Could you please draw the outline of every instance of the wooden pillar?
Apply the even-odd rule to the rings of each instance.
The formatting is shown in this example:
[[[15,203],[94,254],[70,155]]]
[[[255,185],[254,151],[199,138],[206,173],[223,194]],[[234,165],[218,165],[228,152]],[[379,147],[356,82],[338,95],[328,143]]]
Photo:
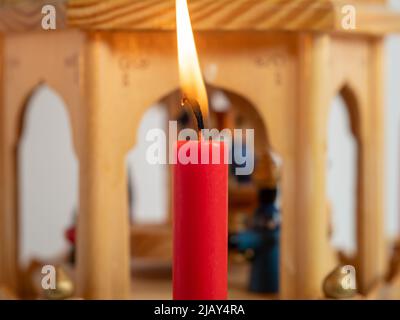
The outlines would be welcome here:
[[[3,73],[4,67],[3,36],[4,35],[0,34],[0,231],[2,235],[5,227],[5,216],[4,199],[5,182],[4,158],[5,150],[4,127],[4,78]],[[3,284],[5,281],[5,275],[4,264],[5,260],[4,249],[4,243],[3,238],[1,238],[0,245],[0,284]]]
[[[327,227],[325,182],[326,168],[326,123],[325,119],[329,101],[327,94],[328,77],[329,39],[328,35],[302,34],[299,36],[298,85],[298,101],[297,114],[294,120],[296,145],[293,157],[289,162],[284,163],[284,177],[282,194],[290,194],[294,203],[292,210],[283,212],[282,247],[282,259],[291,260],[291,270],[285,265],[285,260],[280,261],[282,265],[281,280],[281,296],[285,299],[310,299],[322,297],[322,282],[326,272],[325,258],[326,246],[328,240]],[[290,187],[284,180],[293,182],[296,187]],[[286,230],[287,225],[293,226]]]
[[[17,153],[16,146],[6,141],[2,140],[0,150],[1,155],[0,182],[1,197],[0,240],[1,245],[0,250],[0,283],[8,287],[8,289],[17,294],[19,290],[18,285],[18,275],[19,271],[18,260],[18,245],[19,241],[18,237],[17,180]]]
[[[99,34],[88,35],[88,42],[85,57],[85,86],[86,104],[82,126],[83,140],[80,156],[80,204],[78,225],[77,282],[79,296],[90,299],[124,299],[129,298],[130,290],[130,280],[129,263],[130,259],[129,244],[129,226],[127,188],[127,179],[125,163],[125,147],[121,136],[119,118],[115,116],[118,112],[118,90],[114,90],[118,84],[113,83],[112,70],[110,70],[110,49]]]
[[[359,196],[360,206],[359,210],[357,239],[359,252],[357,273],[359,282],[359,288],[362,293],[366,294],[383,276],[387,266],[386,261],[387,254],[386,249],[384,229],[384,140],[384,128],[383,121],[384,115],[383,92],[383,74],[384,70],[383,55],[383,42],[381,38],[371,39],[370,46],[369,75],[368,92],[362,92],[367,96],[368,105],[363,108],[366,113],[365,121],[361,135],[360,158],[361,171],[360,169]]]
[[[9,136],[9,128],[11,124],[6,120],[5,99],[4,70],[5,66],[4,55],[4,37],[0,33],[0,285],[6,285],[12,292],[17,293],[18,289],[18,268],[17,247],[18,243],[17,228],[17,194],[16,171],[16,146],[13,142],[12,137]]]

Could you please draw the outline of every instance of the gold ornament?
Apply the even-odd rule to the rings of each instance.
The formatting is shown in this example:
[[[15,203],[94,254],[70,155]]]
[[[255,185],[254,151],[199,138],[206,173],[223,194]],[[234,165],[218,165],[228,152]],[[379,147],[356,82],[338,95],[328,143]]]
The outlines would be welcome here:
[[[323,289],[324,293],[327,298],[340,299],[348,299],[353,297],[357,294],[357,290],[350,287],[348,289],[344,283],[346,281],[345,277],[353,276],[343,271],[343,265],[340,265],[327,275],[323,283]]]
[[[73,296],[74,290],[74,286],[73,282],[62,267],[57,267],[56,270],[56,288],[54,289],[48,289],[44,290],[44,294],[47,299],[54,300],[60,300],[69,298]]]

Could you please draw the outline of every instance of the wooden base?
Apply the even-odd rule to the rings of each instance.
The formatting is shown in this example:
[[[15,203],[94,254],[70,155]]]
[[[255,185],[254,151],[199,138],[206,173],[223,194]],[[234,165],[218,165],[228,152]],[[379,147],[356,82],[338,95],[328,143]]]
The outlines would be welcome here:
[[[155,299],[172,299],[172,293],[171,268],[169,264],[150,265],[146,263],[138,263],[133,265],[132,280],[132,299],[138,300]],[[249,273],[249,265],[230,265],[229,271],[228,282],[229,288],[228,299],[243,299],[248,300],[271,299],[277,299],[278,295],[268,294],[256,294],[247,291],[247,277]]]
[[[135,300],[168,300],[172,299],[172,271],[170,262],[155,262],[150,259],[139,259],[137,258],[132,260],[131,277],[131,293],[129,298]],[[229,267],[228,282],[229,290],[228,299],[233,300],[275,300],[279,299],[279,295],[275,294],[257,294],[249,292],[247,288],[250,265],[246,263],[230,263]],[[372,288],[367,295],[357,295],[351,300],[375,300],[382,299],[387,300],[400,299],[400,273],[394,277],[390,283],[381,283]],[[37,270],[33,270],[31,274],[32,282],[36,292],[36,299],[43,299],[40,283],[41,276],[39,267]],[[0,300],[18,299],[18,298],[5,287],[0,287]],[[68,266],[63,266],[65,270],[73,280],[75,271]],[[76,296],[71,299],[82,299]],[[321,297],[318,299],[325,299]]]
[[[135,225],[131,227],[131,235],[130,239],[131,243],[131,257],[138,258],[149,260],[163,261],[166,262],[171,261],[172,257],[172,226],[168,225]]]

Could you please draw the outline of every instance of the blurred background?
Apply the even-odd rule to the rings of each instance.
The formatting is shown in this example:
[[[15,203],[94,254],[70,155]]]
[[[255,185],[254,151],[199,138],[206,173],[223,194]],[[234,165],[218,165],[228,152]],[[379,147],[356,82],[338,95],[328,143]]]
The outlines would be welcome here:
[[[34,93],[28,104],[19,156],[20,182],[21,234],[21,262],[26,265],[32,258],[49,259],[68,249],[68,244],[64,236],[65,229],[74,223],[78,201],[79,169],[77,160],[72,147],[71,132],[68,116],[62,99],[48,87],[44,85]],[[327,190],[330,201],[332,230],[331,241],[334,247],[350,254],[356,249],[355,237],[355,203],[357,144],[351,132],[348,111],[340,96],[333,98],[328,129]],[[145,160],[146,143],[145,138],[146,132],[152,128],[166,128],[168,117],[167,108],[160,102],[149,109],[142,120],[136,145],[127,156],[127,168],[129,175],[130,209],[132,221],[143,224],[157,224],[167,220],[169,212],[169,195],[166,186],[169,182],[168,168],[161,165],[156,166],[148,164]],[[400,157],[400,36],[391,36],[386,39],[386,74],[385,115],[385,144],[386,155],[385,178],[386,234],[388,239],[395,239],[399,233],[400,221],[399,196],[400,192]],[[213,90],[210,99],[214,108],[221,108],[231,103],[228,95],[221,91]],[[391,5],[400,10],[400,0],[392,0]]]
[[[44,85],[34,93],[28,104],[19,156],[20,175],[21,237],[21,261],[24,265],[33,257],[46,259],[58,254],[66,249],[68,245],[64,237],[64,230],[74,222],[78,201],[78,163],[72,147],[71,133],[68,116],[62,99],[48,87]],[[357,145],[350,129],[349,114],[340,96],[333,98],[329,122],[328,133],[327,188],[331,208],[332,234],[331,240],[334,247],[344,252],[353,253],[356,247],[355,240],[355,202]],[[142,120],[139,131],[138,144],[132,149],[127,158],[127,168],[129,175],[132,219],[139,223],[160,223],[167,219],[168,205],[168,170],[162,165],[149,165],[144,158],[147,145],[145,139],[146,131],[152,128],[165,128],[168,117],[167,109],[160,103],[151,107]],[[385,139],[386,156],[385,177],[386,232],[388,239],[394,239],[399,232],[400,223],[399,196],[400,165],[399,167],[400,139],[400,36],[391,36],[386,39],[386,52]],[[223,92],[214,91],[210,98],[216,107],[229,103],[228,98]],[[392,0],[391,5],[400,10],[400,0]]]

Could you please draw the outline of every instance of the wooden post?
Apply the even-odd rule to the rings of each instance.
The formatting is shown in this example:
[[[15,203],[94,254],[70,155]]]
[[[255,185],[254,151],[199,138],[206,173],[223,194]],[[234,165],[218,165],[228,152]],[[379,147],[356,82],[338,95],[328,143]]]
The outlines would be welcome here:
[[[369,103],[365,109],[367,113],[365,118],[367,122],[364,126],[365,129],[362,135],[360,158],[361,170],[359,198],[360,204],[360,210],[358,220],[358,232],[357,236],[359,252],[357,273],[358,271],[359,288],[361,293],[365,294],[381,279],[384,274],[387,264],[385,260],[387,256],[384,232],[384,147],[383,136],[384,132],[383,121],[384,108],[383,101],[383,74],[384,70],[383,57],[383,42],[381,38],[372,39],[370,45],[369,77],[368,92],[364,92]]]
[[[5,151],[4,126],[4,77],[3,73],[4,67],[4,52],[3,34],[0,34],[0,231],[2,235],[5,227],[4,193],[5,187],[5,183],[4,157]],[[0,283],[4,283],[5,279],[5,275],[4,264],[5,260],[4,251],[4,241],[3,237],[0,242]]]
[[[130,291],[130,279],[129,264],[130,260],[129,243],[129,226],[126,171],[124,145],[119,138],[119,118],[114,116],[116,112],[114,102],[120,99],[113,88],[111,73],[107,75],[109,63],[109,47],[95,34],[88,36],[87,52],[85,56],[86,66],[85,84],[86,88],[86,109],[84,113],[84,131],[82,149],[80,160],[80,205],[78,225],[77,276],[78,295],[90,299],[125,299],[129,297]]]
[[[0,270],[0,282],[8,287],[8,289],[17,294],[18,290],[18,277],[19,269],[17,252],[18,254],[18,236],[17,181],[17,169],[16,165],[17,161],[16,156],[17,155],[16,146],[9,143],[3,143],[4,139],[1,143],[1,165],[0,174],[2,194],[1,203],[0,238],[1,245],[0,258],[1,263]]]
[[[16,165],[16,152],[15,145],[10,142],[7,136],[7,129],[10,125],[7,121],[5,111],[5,99],[4,70],[5,66],[4,49],[4,40],[3,35],[0,35],[0,283],[16,294],[18,290],[18,273],[17,250],[18,239],[17,230],[17,204]]]
[[[281,274],[281,296],[285,299],[310,299],[322,297],[321,291],[323,278],[325,274],[325,245],[328,240],[327,233],[326,196],[325,192],[326,134],[325,121],[326,111],[329,100],[327,93],[327,87],[329,82],[327,65],[329,57],[329,37],[325,35],[301,34],[299,38],[299,63],[298,94],[299,100],[296,118],[294,122],[296,126],[296,137],[297,141],[292,161],[284,164],[285,175],[283,188],[290,189],[287,181],[291,181],[296,185],[291,195],[295,204],[292,212],[288,211],[284,213],[292,216],[283,216],[283,223],[282,248],[283,254],[291,254],[292,272],[283,266]],[[291,229],[286,230],[285,221],[289,221],[292,225]],[[291,190],[282,189],[283,194]],[[289,236],[287,232],[293,232]]]

